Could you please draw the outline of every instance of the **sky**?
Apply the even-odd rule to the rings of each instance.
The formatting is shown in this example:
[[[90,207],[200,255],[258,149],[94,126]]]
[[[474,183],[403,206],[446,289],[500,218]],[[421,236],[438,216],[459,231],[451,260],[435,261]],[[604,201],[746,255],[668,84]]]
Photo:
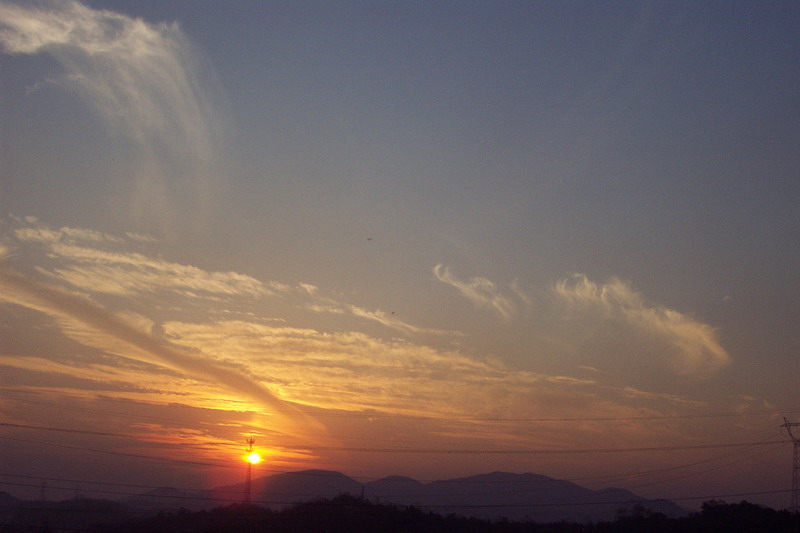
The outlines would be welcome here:
[[[618,487],[695,508],[710,498],[785,507],[790,503],[792,447],[783,419],[800,422],[800,275],[800,8],[796,2],[413,2],[56,0],[0,2],[0,490],[26,497],[114,496],[166,485],[193,490],[244,481],[247,438],[265,458],[253,476],[308,469],[334,469],[363,481],[399,474],[426,481],[499,471],[538,473],[593,488]]]

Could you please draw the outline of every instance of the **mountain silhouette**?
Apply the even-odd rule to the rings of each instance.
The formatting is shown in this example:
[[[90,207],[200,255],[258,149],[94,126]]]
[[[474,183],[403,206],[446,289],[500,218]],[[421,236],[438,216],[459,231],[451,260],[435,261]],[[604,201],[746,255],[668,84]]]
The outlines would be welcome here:
[[[567,481],[530,473],[522,474],[499,472],[424,483],[408,477],[391,476],[363,484],[340,472],[323,470],[308,470],[278,474],[254,479],[251,485],[250,503],[278,510],[295,504],[321,498],[333,498],[342,494],[349,494],[376,503],[412,506],[444,515],[452,514],[486,519],[531,520],[538,522],[586,522],[613,521],[621,510],[628,510],[640,505],[653,512],[675,517],[686,515],[687,510],[668,500],[649,500],[623,489],[611,488],[592,490]],[[128,503],[152,508],[159,502],[164,506],[174,506],[176,502],[188,509],[203,509],[244,501],[244,483],[199,492],[185,493],[164,489],[130,499]],[[165,502],[164,495],[168,495],[172,502]]]
[[[555,522],[564,520],[576,522],[595,522],[601,520],[613,520],[621,509],[630,509],[638,503],[653,511],[672,517],[686,514],[686,510],[669,501],[650,501],[622,489],[606,489],[595,491],[569,482],[531,473],[521,474],[502,472],[425,483],[421,483],[409,478],[387,478],[365,485],[365,499],[400,505],[412,505],[429,509],[440,514],[455,514],[487,519],[532,520],[539,522]]]

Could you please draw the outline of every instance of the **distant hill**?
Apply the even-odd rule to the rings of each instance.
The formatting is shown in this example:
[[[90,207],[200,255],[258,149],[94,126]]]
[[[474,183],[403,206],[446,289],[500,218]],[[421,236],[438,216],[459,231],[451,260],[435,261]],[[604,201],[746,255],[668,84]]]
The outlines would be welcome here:
[[[191,491],[178,489],[170,487],[160,487],[135,496],[130,497],[123,500],[125,504],[137,509],[145,511],[152,511],[183,508],[187,509],[198,510],[219,506],[225,504],[220,502],[221,498],[215,497],[210,491],[204,490]]]
[[[533,520],[539,522],[555,522],[563,520],[577,522],[592,522],[615,519],[620,509],[629,509],[638,503],[654,512],[662,513],[669,517],[685,515],[688,511],[670,501],[649,501],[628,491],[617,489],[590,490],[570,482],[529,473],[525,474],[496,472],[489,474],[432,482],[424,484],[409,478],[389,477],[365,485],[365,498],[378,502],[417,506],[445,515],[452,513],[486,519]]]
[[[15,512],[21,501],[4,491],[0,491],[0,523],[8,523]]]
[[[19,500],[3,493],[0,496],[0,503],[3,507],[0,516],[2,523],[10,528],[3,531],[49,531],[54,530],[77,531],[88,531],[92,524],[111,524],[141,516],[122,503],[103,499],[85,498],[77,498],[60,501],[31,501]]]
[[[532,520],[539,522],[585,522],[614,521],[620,509],[631,509],[638,503],[653,512],[663,514],[670,518],[686,515],[689,511],[667,500],[651,501],[623,489],[609,488],[595,491],[569,482],[531,473],[521,474],[501,472],[423,483],[408,477],[392,476],[363,484],[339,472],[320,470],[308,470],[273,475],[252,480],[250,501],[255,504],[277,509],[283,509],[293,504],[320,498],[332,498],[341,494],[348,494],[378,503],[412,506],[444,515],[451,514],[487,519]],[[244,483],[189,493],[168,489],[162,489],[125,501],[140,508],[179,507],[190,509],[204,509],[242,501],[244,497]]]
[[[251,488],[251,501],[275,509],[281,509],[293,504],[317,498],[333,498],[341,494],[361,495],[362,484],[339,472],[320,470],[307,470],[305,471],[281,473],[252,480]],[[244,484],[238,484],[213,489],[209,492],[217,499],[242,501],[244,497]]]

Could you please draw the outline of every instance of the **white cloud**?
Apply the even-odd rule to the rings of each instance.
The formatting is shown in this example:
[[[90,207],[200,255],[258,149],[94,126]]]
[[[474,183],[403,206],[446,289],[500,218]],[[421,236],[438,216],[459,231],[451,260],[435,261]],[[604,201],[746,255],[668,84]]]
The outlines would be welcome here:
[[[437,329],[429,328],[422,328],[408,323],[397,318],[393,313],[389,313],[379,310],[370,311],[354,305],[348,305],[347,308],[352,314],[359,317],[377,322],[385,326],[407,334],[419,334],[423,333],[439,335],[452,335],[456,333]]]
[[[646,303],[640,294],[636,292],[626,283],[618,279],[613,279],[607,284],[597,284],[581,274],[576,274],[570,278],[559,281],[555,287],[555,293],[565,302],[575,307],[598,310],[604,318],[620,319],[629,325],[646,332],[672,347],[672,364],[677,373],[685,375],[707,375],[727,365],[730,361],[730,356],[719,342],[715,329],[675,310]]]
[[[484,277],[474,277],[465,281],[457,278],[451,274],[449,267],[438,264],[433,269],[434,276],[440,281],[454,287],[465,297],[480,307],[489,308],[508,321],[516,313],[516,305],[510,298],[502,294],[491,280]],[[512,284],[512,289],[526,304],[530,304],[530,300],[522,292],[516,284]]]
[[[79,242],[99,243],[106,242],[122,242],[122,239],[113,236],[108,234],[92,230],[75,228],[63,227],[57,230],[52,229],[40,224],[37,224],[31,227],[18,228],[14,230],[14,234],[17,239],[24,242],[36,242],[44,244],[50,244],[60,242],[74,243]]]
[[[129,237],[130,241],[110,234],[82,228],[62,227],[56,230],[48,227],[37,220],[24,220],[10,217],[15,226],[9,233],[18,243],[20,249],[31,251],[39,247],[56,266],[52,267],[38,266],[37,270],[52,279],[56,279],[93,294],[101,293],[115,295],[130,296],[135,294],[170,291],[187,296],[239,296],[260,297],[289,292],[291,287],[277,282],[262,282],[250,276],[235,272],[211,272],[197,267],[150,257],[141,253],[126,251],[114,251],[130,245],[147,245],[151,239],[141,239],[137,236]]]
[[[308,283],[307,283],[302,282],[298,284],[298,287],[309,294],[310,296],[314,296],[318,291],[318,287]]]
[[[0,3],[0,49],[9,54],[49,54],[64,68],[64,74],[47,82],[72,91],[103,119],[114,134],[130,141],[136,149],[136,175],[129,188],[132,213],[141,222],[156,221],[166,228],[179,223],[172,212],[175,204],[186,199],[205,205],[211,200],[219,155],[216,149],[222,124],[211,89],[213,84],[199,61],[199,56],[177,24],[151,23],[107,10],[94,9],[74,0],[55,0],[35,5]],[[196,218],[200,210],[195,208],[190,214]]]
[[[206,293],[221,295],[247,295],[255,297],[270,295],[285,288],[279,284],[265,284],[250,276],[234,272],[211,272],[192,266],[151,258],[138,253],[122,253],[108,252],[92,248],[69,245],[56,244],[51,249],[54,254],[71,263],[62,268],[54,269],[51,274],[75,286],[86,290],[122,295],[129,295],[141,292],[153,292],[161,290],[172,290],[187,295]]]
[[[144,139],[155,133],[163,140],[171,144],[177,139],[186,140],[187,148],[210,147],[203,96],[199,91],[192,68],[196,62],[184,35],[176,24],[150,24],[140,19],[105,10],[95,10],[76,1],[51,1],[38,8],[11,4],[0,4],[0,44],[8,54],[27,54],[50,53],[63,65],[75,87],[88,103],[113,125],[124,130],[134,139]],[[164,102],[175,106],[165,114]]]
[[[137,242],[145,243],[156,242],[155,238],[149,235],[141,234],[133,232],[127,232],[126,235],[130,240]]]
[[[35,219],[27,220],[11,217],[16,227],[8,232],[20,243],[20,248],[42,249],[54,267],[36,266],[36,270],[52,280],[66,283],[94,295],[103,294],[128,297],[147,293],[151,294],[168,292],[195,299],[204,298],[208,300],[241,297],[257,298],[269,296],[291,296],[309,301],[301,307],[311,312],[348,315],[378,323],[386,327],[405,334],[455,335],[455,332],[416,326],[402,320],[393,313],[380,310],[369,310],[357,305],[341,302],[324,295],[318,286],[303,282],[292,286],[276,281],[262,281],[248,275],[235,272],[212,272],[194,266],[172,262],[131,251],[120,251],[132,246],[137,250],[152,240],[129,237],[129,241],[104,233],[86,229],[65,227],[53,229]]]
[[[400,319],[393,313],[388,313],[379,309],[375,310],[369,310],[362,307],[350,304],[337,302],[330,298],[318,297],[316,301],[310,303],[305,306],[307,310],[318,313],[325,313],[342,315],[347,314],[363,319],[375,322],[394,330],[407,334],[457,335],[456,332],[432,328],[425,328],[413,325]],[[310,295],[317,296],[316,288]]]

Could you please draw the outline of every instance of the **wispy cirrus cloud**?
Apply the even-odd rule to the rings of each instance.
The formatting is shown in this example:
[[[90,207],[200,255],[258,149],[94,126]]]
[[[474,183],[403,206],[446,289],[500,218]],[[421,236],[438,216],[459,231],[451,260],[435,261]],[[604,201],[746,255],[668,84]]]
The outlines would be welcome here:
[[[13,232],[17,239],[24,242],[36,242],[46,244],[81,242],[101,243],[104,242],[122,242],[122,239],[105,233],[87,229],[64,227],[55,229],[39,224],[35,217],[26,217],[25,222],[28,226],[16,228]]]
[[[288,286],[275,282],[262,282],[250,276],[235,272],[210,272],[197,267],[150,257],[141,253],[115,250],[136,243],[149,241],[145,236],[129,237],[131,243],[120,237],[87,229],[63,227],[54,229],[40,223],[34,217],[24,220],[13,220],[18,226],[10,232],[20,244],[32,244],[42,246],[57,265],[51,268],[38,267],[39,271],[51,278],[66,282],[74,287],[94,293],[102,293],[120,296],[129,296],[145,292],[172,291],[187,296],[202,294],[208,296],[241,296],[262,297],[288,291]]]
[[[136,140],[149,143],[161,140],[171,146],[178,145],[186,152],[196,152],[192,157],[204,157],[211,153],[210,103],[197,79],[197,60],[189,43],[177,24],[153,24],[112,11],[93,9],[73,0],[54,0],[36,6],[7,3],[0,5],[0,45],[7,54],[51,54],[65,69],[68,76],[61,81],[78,92],[81,97],[111,125]]]
[[[720,343],[714,328],[677,311],[665,307],[647,303],[641,295],[633,290],[630,285],[618,279],[613,279],[606,283],[595,283],[582,274],[576,274],[569,278],[557,282],[554,291],[562,301],[577,308],[588,309],[598,312],[601,317],[620,320],[657,338],[672,347],[671,353],[673,367],[677,373],[685,375],[707,375],[729,364],[731,357]]]
[[[186,346],[199,347],[215,357],[243,361],[254,375],[269,371],[275,382],[292,396],[321,407],[361,410],[381,410],[433,417],[490,415],[501,413],[505,416],[553,416],[553,412],[576,414],[567,405],[557,406],[567,398],[582,407],[597,399],[598,385],[595,381],[509,368],[498,359],[471,357],[457,350],[445,350],[399,339],[383,340],[357,331],[325,332],[307,328],[281,327],[242,321],[224,321],[207,324],[176,322],[164,323],[168,335]],[[592,408],[620,412],[629,409],[622,403],[608,402],[605,406]]]
[[[377,322],[387,327],[406,333],[415,333],[413,334],[423,333],[446,334],[444,331],[430,328],[422,328],[410,324],[397,318],[394,313],[382,311],[381,309],[371,311],[354,305],[348,305],[347,307],[353,315]]]
[[[487,308],[492,310],[506,320],[511,319],[517,311],[517,304],[514,299],[503,294],[492,281],[484,277],[474,277],[467,280],[460,279],[453,275],[448,267],[438,263],[433,269],[433,273],[437,280],[454,287],[466,298],[478,306]],[[515,282],[510,286],[513,292],[525,305],[530,305],[530,300]]]
[[[459,335],[459,333],[435,328],[427,328],[414,325],[400,319],[393,313],[380,310],[381,309],[370,310],[351,304],[338,302],[332,299],[323,297],[318,297],[313,302],[306,305],[305,309],[319,313],[326,313],[342,315],[346,314],[370,321],[376,322],[386,327],[405,334],[418,334],[449,335],[447,336]]]
[[[65,268],[54,269],[51,273],[76,287],[111,294],[126,295],[163,290],[171,290],[189,296],[201,293],[222,296],[245,295],[256,297],[271,295],[288,290],[286,286],[274,282],[264,283],[250,276],[235,272],[211,272],[192,266],[155,259],[136,253],[114,253],[76,246],[56,245],[52,250],[63,258],[76,262]]]
[[[373,334],[364,321],[411,335],[446,332],[410,325],[390,313],[345,303],[312,284],[300,283],[269,293],[271,284],[172,263],[134,250],[147,250],[151,242],[71,228],[51,229],[33,219],[18,220],[0,241],[12,244],[4,255],[9,266],[0,269],[0,301],[37,311],[54,347],[69,341],[68,348],[43,358],[40,351],[19,349],[0,355],[0,364],[26,379],[19,387],[35,390],[37,381],[73,394],[98,395],[127,400],[221,409],[247,409],[261,403],[275,413],[297,413],[292,405],[303,404],[313,412],[385,416],[387,433],[402,435],[405,430],[391,427],[392,417],[413,417],[430,421],[429,436],[451,444],[461,438],[512,446],[569,444],[569,436],[555,425],[546,429],[512,422],[524,419],[572,419],[592,415],[610,420],[663,414],[693,404],[679,396],[647,392],[645,387],[603,383],[599,371],[580,379],[565,372],[538,372],[526,362],[507,363],[498,356],[470,353],[454,346]],[[376,426],[365,419],[357,424],[333,416],[323,419],[333,435],[349,435],[355,424],[368,437]],[[646,433],[638,423],[622,422],[613,437],[645,438]],[[509,317],[528,301],[510,287],[506,298]],[[479,283],[486,306],[499,313],[490,295],[502,295],[493,284]],[[599,299],[583,286],[565,285],[582,303]],[[303,310],[337,315],[334,327],[303,314]],[[585,422],[586,429],[608,437],[608,427]],[[288,309],[292,311],[278,318],[262,313],[266,309]],[[459,281],[441,266],[437,271],[443,279]],[[179,306],[173,305],[176,297],[190,294]],[[219,311],[219,300],[225,299],[225,312]],[[19,265],[24,275],[11,269],[11,264]],[[110,289],[113,278],[125,280]],[[612,298],[611,309],[622,305]]]
[[[455,332],[418,326],[402,320],[393,313],[378,309],[372,310],[331,297],[317,286],[304,282],[291,285],[272,280],[263,281],[239,272],[213,272],[194,266],[169,261],[132,250],[146,248],[152,241],[152,237],[139,235],[122,237],[86,229],[66,227],[51,228],[34,217],[21,218],[9,217],[11,226],[6,239],[15,241],[18,249],[30,252],[37,248],[48,260],[38,260],[36,270],[50,279],[90,294],[128,297],[147,294],[172,294],[198,301],[202,299],[213,301],[247,298],[253,300],[269,297],[285,297],[297,306],[311,312],[344,315],[380,324],[385,327],[407,335],[459,335]]]
[[[107,310],[86,297],[74,294],[52,285],[41,283],[13,270],[7,265],[0,263],[0,287],[2,291],[1,301],[18,305],[43,313],[56,319],[65,334],[83,344],[123,357],[131,358],[178,371],[190,378],[218,385],[240,395],[261,406],[274,410],[275,415],[283,418],[282,423],[295,430],[299,421],[306,423],[310,421],[299,409],[279,397],[260,383],[234,367],[204,356],[200,350],[190,351],[154,335],[126,317]],[[293,421],[282,415],[287,412],[293,413]]]
[[[51,0],[33,5],[10,3],[0,4],[0,49],[8,54],[20,55],[46,54],[56,59],[65,72],[47,80],[48,84],[68,89],[84,101],[89,108],[102,118],[115,135],[129,140],[136,149],[138,174],[132,184],[130,197],[134,214],[140,219],[161,220],[162,224],[175,223],[169,216],[175,203],[188,194],[196,202],[209,202],[217,152],[216,147],[222,122],[211,79],[201,63],[199,55],[177,24],[151,23],[116,12],[92,8],[74,0]],[[190,183],[178,188],[178,181]]]
[[[564,421],[574,419],[584,432],[604,441],[648,442],[653,424],[636,420],[667,415],[681,409],[706,407],[676,395],[653,393],[624,386],[613,386],[594,380],[509,367],[499,359],[470,356],[456,349],[443,349],[399,339],[381,339],[356,331],[322,331],[310,328],[281,327],[244,321],[225,321],[201,324],[175,321],[163,324],[168,336],[186,346],[197,347],[216,358],[240,361],[254,375],[269,373],[276,388],[306,404],[337,413],[373,413],[379,421],[384,417],[413,417],[430,421],[435,426],[428,438],[437,437],[442,443],[469,442],[476,447],[482,442],[498,445],[552,447],[573,445],[571,433],[564,430]],[[329,419],[337,434],[351,431],[356,425]],[[407,420],[399,434],[429,431],[420,425],[409,431]],[[391,439],[399,429],[387,427],[381,439]],[[366,429],[363,438],[375,438],[375,434]],[[520,420],[537,420],[537,424],[520,424]],[[601,422],[593,422],[585,418],[605,419]],[[377,424],[369,423],[373,431]]]

